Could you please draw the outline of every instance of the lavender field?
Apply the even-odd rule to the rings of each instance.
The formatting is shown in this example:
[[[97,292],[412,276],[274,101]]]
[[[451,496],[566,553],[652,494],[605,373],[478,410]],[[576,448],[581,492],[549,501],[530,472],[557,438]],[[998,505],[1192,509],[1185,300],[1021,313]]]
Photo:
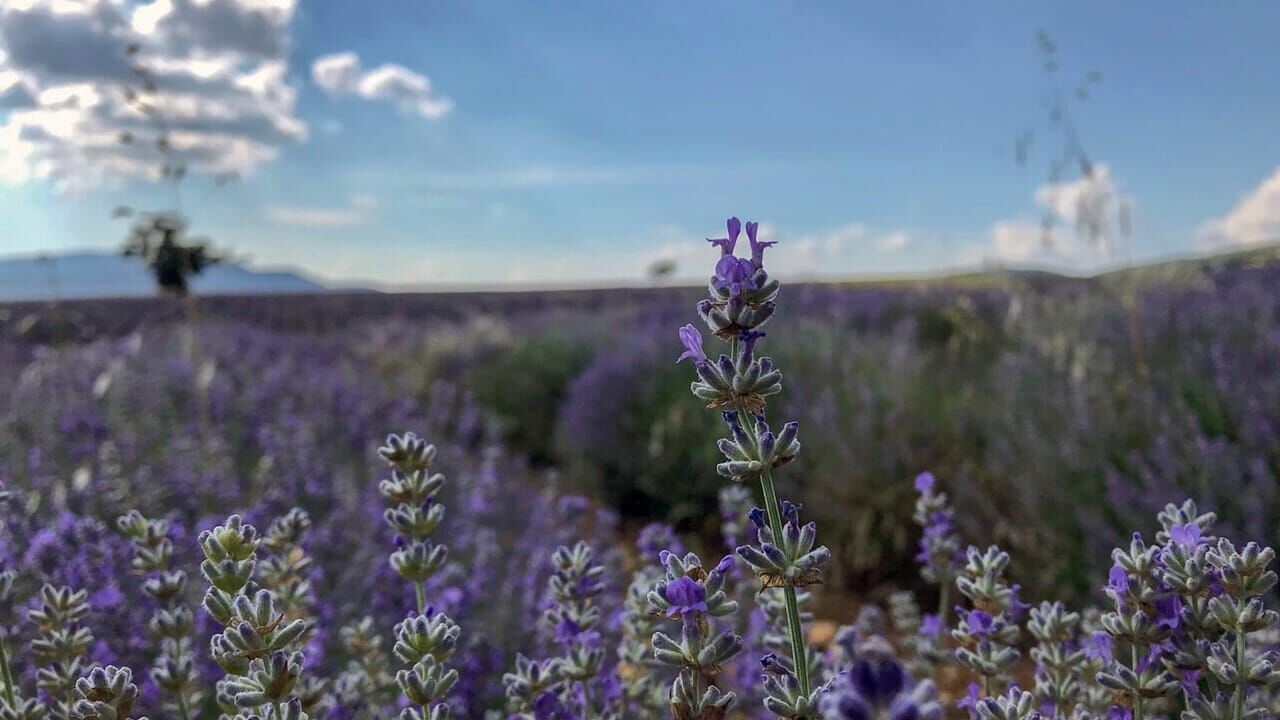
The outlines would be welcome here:
[[[1117,717],[1261,718],[1275,716],[1271,549],[1277,537],[1280,407],[1280,265],[1263,252],[1081,279],[1013,273],[899,284],[776,286],[751,229],[752,260],[722,255],[710,293],[687,288],[523,294],[224,297],[0,306],[0,471],[5,511],[0,547],[5,682],[0,718],[229,717],[329,718],[644,717],[931,718]]]

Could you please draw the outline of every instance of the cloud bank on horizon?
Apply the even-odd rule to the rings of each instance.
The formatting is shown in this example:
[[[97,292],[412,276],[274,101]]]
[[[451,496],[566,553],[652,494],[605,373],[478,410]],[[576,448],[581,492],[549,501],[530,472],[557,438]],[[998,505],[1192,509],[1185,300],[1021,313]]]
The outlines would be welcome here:
[[[432,65],[403,42],[342,33],[332,5],[299,6],[297,0],[13,0],[0,4],[0,186],[13,190],[0,208],[15,215],[16,235],[38,238],[5,250],[34,251],[40,242],[65,246],[113,244],[112,226],[79,220],[74,231],[102,232],[86,243],[62,239],[62,220],[41,223],[61,207],[96,208],[154,181],[158,162],[151,138],[162,121],[173,152],[194,176],[240,176],[249,191],[205,213],[216,235],[268,262],[297,264],[324,276],[415,284],[443,274],[465,283],[503,257],[501,282],[637,278],[656,260],[671,261],[693,276],[710,231],[698,223],[725,202],[765,202],[762,233],[789,243],[792,252],[778,254],[779,272],[810,275],[915,271],[985,263],[1047,265],[1085,272],[1129,257],[1076,229],[1097,212],[1124,224],[1159,218],[1169,206],[1170,190],[1157,201],[1143,193],[1155,184],[1117,144],[1089,176],[1043,183],[984,216],[968,207],[933,207],[922,188],[903,183],[881,189],[908,198],[893,214],[826,195],[814,221],[795,221],[816,204],[796,188],[815,170],[865,187],[876,178],[853,179],[859,160],[835,170],[781,142],[757,168],[706,150],[715,141],[672,137],[670,157],[657,157],[639,146],[668,127],[649,115],[665,112],[626,74],[615,84],[632,111],[610,115],[610,86],[567,61],[616,67],[613,50],[587,43],[567,17],[549,25],[563,37],[556,47],[513,58],[469,56],[442,90],[431,78]],[[1190,222],[1185,243],[1148,228],[1141,254],[1246,246],[1280,240],[1280,165],[1260,180],[1236,172],[1235,205],[1220,201]],[[678,206],[677,219],[613,233],[608,218],[618,205],[659,206]],[[488,31],[506,20],[478,13],[442,19],[462,46],[477,25]],[[739,197],[722,189],[746,173],[754,184]],[[518,62],[543,74],[527,78],[499,76]],[[677,108],[692,89],[673,78],[669,92]],[[155,86],[138,92],[137,65],[145,66]],[[803,127],[826,99],[789,120]],[[831,137],[857,153],[877,152],[849,139]],[[408,164],[396,143],[429,164]],[[701,212],[689,210],[699,192],[708,196]],[[781,126],[761,126],[760,137],[774,137]],[[139,112],[137,92],[155,113]],[[784,167],[770,186],[769,168]],[[428,230],[402,230],[417,221]],[[975,192],[959,182],[956,194]]]

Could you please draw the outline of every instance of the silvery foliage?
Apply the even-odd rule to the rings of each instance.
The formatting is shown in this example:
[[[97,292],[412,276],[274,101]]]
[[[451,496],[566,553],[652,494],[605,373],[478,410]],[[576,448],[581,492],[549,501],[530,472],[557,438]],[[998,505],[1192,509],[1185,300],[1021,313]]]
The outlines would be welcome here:
[[[994,692],[993,681],[1003,681],[1009,669],[1020,655],[1015,646],[1019,637],[1019,630],[1015,615],[1018,609],[1017,590],[1006,582],[1005,573],[1009,563],[1009,555],[994,545],[983,551],[971,546],[966,552],[966,560],[956,581],[956,586],[960,593],[970,601],[972,609],[967,612],[960,611],[956,628],[950,633],[957,644],[955,656],[958,661],[982,677],[988,692]]]
[[[669,694],[669,706],[676,720],[719,720],[725,717],[736,700],[736,693],[723,691],[711,682],[726,663],[742,650],[743,638],[730,630],[718,632],[709,618],[726,618],[738,610],[737,602],[730,599],[724,589],[726,576],[733,565],[732,557],[726,557],[709,572],[705,570],[699,557],[694,552],[681,556],[665,551],[659,556],[666,573],[646,594],[649,614],[680,622],[679,641],[663,631],[655,631],[651,639],[655,659],[660,663],[676,669],[677,673]]]

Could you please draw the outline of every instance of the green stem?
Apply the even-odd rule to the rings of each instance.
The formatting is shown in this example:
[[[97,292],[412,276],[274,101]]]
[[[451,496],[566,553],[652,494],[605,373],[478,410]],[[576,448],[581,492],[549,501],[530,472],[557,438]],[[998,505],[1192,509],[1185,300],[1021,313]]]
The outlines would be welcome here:
[[[1144,714],[1144,702],[1140,693],[1135,694],[1133,720],[1143,720]],[[1140,661],[1140,651],[1138,643],[1134,642],[1131,645],[1131,663],[1133,671],[1137,674]]]
[[[274,712],[276,720],[284,720],[283,710],[280,703],[277,701],[273,702]]]
[[[1234,695],[1233,716],[1236,720],[1242,720],[1244,716],[1245,680],[1245,633],[1237,629],[1236,634],[1236,665],[1238,677]]]
[[[183,692],[177,692],[177,706],[182,720],[190,720],[190,715],[186,700]]]
[[[939,638],[940,642],[945,639],[949,620],[951,581],[945,581],[940,588],[939,603],[937,613],[940,629]]]
[[[808,663],[795,586],[789,582],[784,587],[784,597],[794,669],[803,694],[807,697],[811,692]],[[770,469],[766,468],[761,474],[760,481],[769,527],[776,543],[781,543],[783,535],[780,508]],[[739,418],[747,432],[754,438],[755,430],[740,402],[735,400],[734,406]],[[730,356],[736,364],[738,360],[740,341],[736,338],[730,341]]]
[[[803,695],[809,696],[811,689],[807,658],[795,587],[789,580],[784,587],[784,598],[794,667]],[[766,507],[766,511],[771,531],[776,542],[781,542],[783,535],[779,503],[770,471],[766,469],[761,476],[761,487]]]
[[[3,674],[4,688],[4,695],[7,705],[12,708],[16,707],[14,683],[10,666],[8,660],[6,648],[4,642],[0,640],[0,670]]]
[[[423,583],[415,583],[414,587],[417,604],[418,612],[420,615],[424,613],[426,608],[426,598],[425,587]]]

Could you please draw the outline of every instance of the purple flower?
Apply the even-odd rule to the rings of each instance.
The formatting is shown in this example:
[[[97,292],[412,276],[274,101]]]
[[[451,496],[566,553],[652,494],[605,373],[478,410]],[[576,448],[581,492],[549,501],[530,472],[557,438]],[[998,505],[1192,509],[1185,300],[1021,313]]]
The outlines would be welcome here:
[[[691,324],[686,324],[678,330],[679,338],[686,351],[678,357],[677,363],[690,358],[696,363],[706,363],[707,357],[703,349],[703,339],[699,331]]]
[[[719,246],[722,251],[722,255],[729,256],[733,254],[741,228],[741,224],[738,218],[732,217],[726,221],[728,236],[725,238],[713,239],[709,238],[706,240],[714,246]],[[748,223],[749,232],[752,232],[753,223]]]
[[[692,614],[705,613],[708,609],[705,599],[705,590],[699,583],[687,576],[682,576],[667,584],[663,591],[663,595],[670,605],[668,616],[672,618],[679,618],[686,614]]]
[[[593,645],[600,637],[600,633],[593,630],[585,629],[572,619],[565,617],[560,620],[555,629],[555,642],[561,645],[580,644]]]
[[[940,635],[942,631],[942,625],[940,616],[931,612],[923,615],[919,631],[921,635],[936,640]]]
[[[766,511],[758,506],[750,510],[747,514],[749,520],[759,530],[764,530],[767,526],[767,518]]]
[[[753,330],[743,330],[740,335],[743,345],[743,352],[745,357],[750,358],[754,357],[754,346],[759,339],[765,337],[767,333]]]
[[[1128,593],[1129,589],[1129,578],[1124,568],[1118,564],[1114,564],[1109,572],[1109,579],[1107,585],[1103,588],[1118,597]]]
[[[757,241],[758,223],[749,221],[746,224],[746,232],[750,245],[752,253],[751,260],[753,267],[758,269],[763,267],[763,257],[765,249],[776,244],[776,241]]]
[[[916,477],[914,483],[915,490],[921,494],[931,494],[934,490],[936,482],[934,475],[930,472],[923,472]]]
[[[990,634],[994,628],[994,618],[987,612],[975,609],[969,611],[966,619],[969,632],[974,635],[979,636],[985,636]]]
[[[715,270],[714,286],[719,289],[728,289],[731,297],[739,297],[744,289],[753,290],[758,288],[753,278],[754,268],[750,261],[730,255],[725,255],[716,263]]]
[[[1023,617],[1023,616],[1030,607],[1030,605],[1021,600],[1020,596],[1021,588],[1021,584],[1013,584],[1011,588],[1009,607],[1008,611],[1012,619],[1016,621]]]
[[[957,708],[964,709],[974,713],[980,700],[980,686],[975,682],[971,682],[968,686],[966,695],[955,703]]]
[[[549,690],[541,693],[534,701],[534,714],[535,720],[573,720],[573,715],[565,706],[556,692]]]
[[[1107,716],[1108,720],[1131,720],[1132,716],[1131,710],[1125,707],[1114,705],[1110,707]]]
[[[1096,631],[1085,637],[1082,646],[1083,652],[1087,658],[1105,663],[1111,662],[1113,658],[1113,639],[1108,633],[1101,631]]]
[[[733,568],[735,563],[735,559],[733,555],[725,555],[714,568],[712,571],[723,575]]]
[[[1201,530],[1198,524],[1192,522],[1187,524],[1173,525],[1170,529],[1170,537],[1173,542],[1193,550],[1203,540]]]
[[[1181,598],[1172,594],[1156,600],[1155,605],[1157,626],[1172,630],[1177,628],[1180,624],[1180,617],[1182,606]]]

